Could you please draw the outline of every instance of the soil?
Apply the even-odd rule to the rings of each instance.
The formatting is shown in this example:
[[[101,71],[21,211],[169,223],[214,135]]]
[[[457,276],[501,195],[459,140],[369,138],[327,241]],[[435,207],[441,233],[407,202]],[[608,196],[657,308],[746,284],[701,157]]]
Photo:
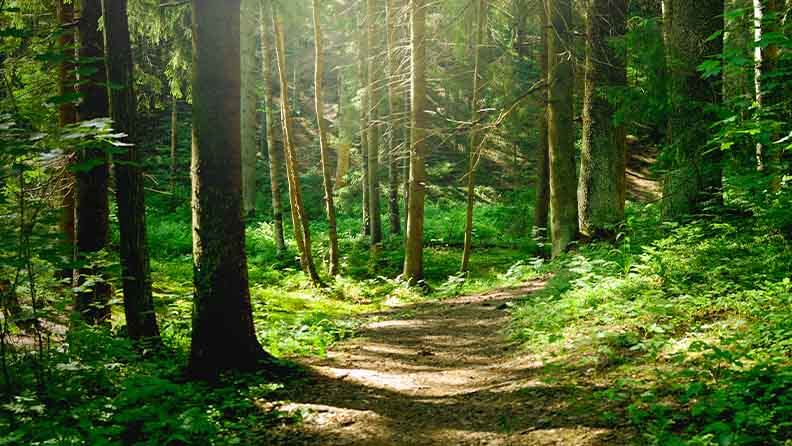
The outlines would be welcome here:
[[[509,341],[506,331],[509,320],[508,303],[526,296],[544,285],[540,280],[514,288],[494,290],[487,293],[400,307],[386,313],[375,314],[356,339],[339,345],[324,358],[303,360],[310,376],[291,393],[279,409],[303,413],[303,422],[281,428],[272,438],[270,444],[339,446],[496,445],[619,445],[628,443],[628,433],[606,426],[597,412],[580,403],[591,390],[585,386],[553,385],[542,381],[544,363]]]

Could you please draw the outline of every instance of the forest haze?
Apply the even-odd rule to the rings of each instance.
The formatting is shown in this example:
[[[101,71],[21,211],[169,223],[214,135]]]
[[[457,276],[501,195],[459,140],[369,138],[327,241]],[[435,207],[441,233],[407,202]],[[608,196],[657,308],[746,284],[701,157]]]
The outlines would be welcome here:
[[[792,445],[792,0],[0,0],[0,445],[642,445],[675,446]]]

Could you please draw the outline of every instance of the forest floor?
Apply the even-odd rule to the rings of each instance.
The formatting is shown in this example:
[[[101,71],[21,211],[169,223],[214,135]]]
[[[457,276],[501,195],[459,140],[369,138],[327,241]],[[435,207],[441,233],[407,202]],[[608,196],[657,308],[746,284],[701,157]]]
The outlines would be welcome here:
[[[599,413],[576,403],[581,397],[579,388],[549,384],[542,381],[543,362],[519,348],[506,334],[510,303],[543,288],[545,280],[533,280],[518,286],[445,300],[406,305],[385,312],[373,313],[357,337],[332,349],[325,358],[305,358],[302,362],[309,370],[306,381],[288,394],[287,401],[279,403],[279,410],[300,413],[303,422],[284,428],[274,436],[273,444],[338,446],[343,445],[395,446],[422,445],[624,445],[630,436],[626,432],[603,427]]]

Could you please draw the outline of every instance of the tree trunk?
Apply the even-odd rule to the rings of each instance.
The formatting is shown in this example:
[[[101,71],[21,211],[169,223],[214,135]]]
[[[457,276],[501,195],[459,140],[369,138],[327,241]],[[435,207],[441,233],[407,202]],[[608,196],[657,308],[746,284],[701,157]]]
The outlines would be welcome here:
[[[368,146],[368,178],[369,214],[372,245],[378,245],[382,240],[382,234],[380,204],[379,173],[379,126],[377,122],[379,118],[379,90],[377,74],[378,74],[377,62],[374,56],[376,45],[376,0],[366,0],[367,17],[366,24],[369,55],[368,60],[368,82],[367,86],[368,106],[367,112],[368,130],[367,140]]]
[[[391,234],[401,234],[401,224],[399,204],[399,170],[396,137],[397,117],[400,107],[396,83],[398,79],[398,65],[395,55],[396,37],[396,0],[386,0],[386,42],[388,105],[388,164],[389,190],[388,203],[390,230]]]
[[[271,29],[267,29],[267,14],[264,8],[263,0],[260,4],[262,60],[264,107],[264,113],[266,137],[267,155],[269,162],[270,184],[272,207],[274,237],[278,256],[282,256],[286,251],[284,236],[283,222],[282,199],[280,187],[281,171],[281,165],[275,143],[275,129],[273,111],[274,104],[272,93],[272,55],[270,41]]]
[[[577,202],[576,195],[575,131],[573,111],[574,67],[573,53],[574,49],[571,29],[572,19],[572,0],[546,0],[546,11],[550,28],[548,38],[548,68],[549,78],[548,101],[548,136],[550,201],[552,248],[554,257],[564,252],[577,237],[578,227]]]
[[[109,323],[110,315],[109,301],[111,293],[110,284],[101,279],[102,269],[91,266],[90,257],[107,248],[109,219],[108,192],[109,170],[107,156],[103,147],[98,143],[90,148],[79,150],[77,162],[80,165],[99,163],[89,169],[79,169],[76,175],[75,210],[75,240],[77,257],[80,262],[88,262],[75,272],[75,283],[83,287],[89,276],[99,276],[92,288],[75,293],[75,310],[89,324]],[[103,37],[98,27],[101,16],[101,0],[80,0],[79,42],[79,57],[80,69],[87,73],[78,83],[78,90],[82,97],[82,101],[78,108],[78,120],[85,121],[109,116],[106,71],[103,63],[97,62],[104,58]]]
[[[258,100],[257,95],[256,62],[257,4],[258,0],[241,0],[240,35],[241,67],[241,114],[242,172],[243,207],[246,217],[255,215],[257,189],[256,178],[256,169],[258,148],[256,140],[257,126],[257,108]]]
[[[320,146],[320,155],[325,197],[325,205],[328,222],[329,254],[329,274],[332,278],[339,273],[339,258],[335,207],[333,193],[333,179],[330,166],[329,153],[327,140],[322,87],[324,70],[320,10],[320,0],[313,0],[313,10],[315,53],[315,105]]]
[[[409,193],[407,233],[405,252],[405,260],[403,277],[411,283],[417,283],[423,279],[423,247],[424,225],[424,208],[426,181],[425,160],[425,142],[427,122],[426,111],[425,46],[425,28],[426,6],[425,0],[410,0],[410,12],[411,34],[410,38],[411,54],[411,123]]]
[[[626,63],[626,51],[618,48],[626,32],[628,0],[591,0],[588,5],[586,36],[586,57],[583,108],[583,123],[580,178],[578,189],[578,202],[580,233],[587,238],[611,238],[616,235],[617,225],[623,221],[626,191],[626,130],[622,122],[614,122],[618,106],[610,98],[619,93],[627,84]]]
[[[72,25],[74,21],[74,4],[60,0],[56,2],[59,25],[62,27],[58,42],[63,59],[59,65],[59,95],[64,99],[75,93],[76,78],[74,61],[75,57],[74,47],[75,43],[75,35]],[[64,149],[63,157],[65,161],[64,178],[62,189],[61,202],[62,207],[59,224],[60,231],[63,235],[63,247],[64,255],[69,265],[74,261],[75,237],[75,199],[74,195],[75,181],[74,175],[69,169],[74,160],[74,152],[69,149]],[[61,101],[58,108],[59,126],[64,127],[77,121],[77,110],[74,101]],[[73,275],[71,266],[67,266],[58,274],[61,279],[71,279]]]
[[[291,126],[287,73],[286,72],[285,45],[281,19],[274,9],[274,3],[271,3],[272,7],[273,27],[275,35],[275,46],[281,91],[281,118],[283,130],[287,180],[288,179],[291,212],[296,243],[300,252],[301,265],[313,284],[319,286],[321,281],[316,270],[312,254],[308,217],[303,204],[296,153],[293,143],[293,134]]]
[[[539,126],[539,138],[537,152],[536,199],[534,221],[534,226],[537,236],[547,238],[550,193],[549,174],[548,129],[548,92],[546,88],[541,100],[541,112]],[[541,33],[540,66],[542,78],[549,86],[548,55],[548,16],[546,8],[540,7],[541,19]]]
[[[723,34],[712,37],[724,28],[723,0],[671,0],[669,40],[667,48],[669,59],[670,78],[669,82],[670,102],[669,135],[670,165],[663,184],[663,216],[672,219],[701,210],[707,202],[722,203],[722,153],[718,150],[708,151],[706,146],[711,135],[710,124],[715,122],[717,118],[712,106],[721,102],[721,76],[703,78],[697,67],[711,56],[720,56],[723,49]]]
[[[103,0],[103,10],[106,50],[106,60],[108,83],[122,88],[109,88],[110,109],[115,131],[127,133],[129,142],[133,144],[115,157],[114,169],[116,185],[116,194],[120,239],[120,247],[125,316],[128,334],[131,339],[159,343],[159,332],[153,302],[146,227],[146,215],[144,188],[140,151],[135,145],[138,140],[136,130],[136,103],[134,93],[133,65],[129,31],[126,0]]]
[[[228,0],[222,3],[212,0],[192,0],[193,70],[193,136],[192,159],[194,288],[195,292],[189,372],[194,378],[215,379],[220,371],[232,369],[253,370],[270,358],[256,339],[248,283],[244,225],[242,218],[240,68],[240,0]]]
[[[359,123],[360,121],[360,142],[362,165],[362,217],[363,235],[371,235],[371,230],[369,190],[369,168],[368,163],[369,149],[367,124],[369,104],[369,96],[366,89],[367,79],[369,50],[365,24],[366,19],[364,13],[358,21],[359,33],[359,40],[358,44],[359,50],[358,72],[359,92],[361,101]]]
[[[176,97],[172,95],[171,114],[170,150],[170,186],[171,194],[175,196],[177,179],[177,155],[178,133],[178,101]]]
[[[755,69],[754,73],[755,97],[760,112],[764,112],[767,108],[771,108],[778,103],[780,98],[778,93],[768,89],[764,78],[774,70],[778,62],[779,52],[778,45],[768,42],[766,46],[763,41],[765,34],[776,32],[780,21],[777,16],[783,6],[781,0],[753,0],[754,22],[754,39],[755,43],[754,54]],[[765,171],[769,161],[762,142],[757,142],[756,149],[757,171]]]
[[[472,248],[473,226],[474,221],[473,216],[475,197],[475,171],[480,153],[480,138],[478,132],[480,113],[479,96],[480,85],[479,81],[480,69],[480,50],[486,25],[487,15],[487,0],[478,0],[476,7],[476,23],[474,49],[474,67],[472,84],[471,115],[471,128],[469,137],[468,158],[467,183],[466,218],[462,259],[461,272],[468,272]]]

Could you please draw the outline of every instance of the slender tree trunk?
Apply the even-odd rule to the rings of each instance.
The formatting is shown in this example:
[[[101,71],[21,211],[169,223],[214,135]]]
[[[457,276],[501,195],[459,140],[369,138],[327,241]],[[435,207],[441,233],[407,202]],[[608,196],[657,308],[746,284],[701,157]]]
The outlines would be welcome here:
[[[425,44],[425,29],[426,5],[425,0],[410,0],[410,12],[411,34],[410,38],[411,54],[411,120],[409,193],[407,234],[405,251],[404,278],[411,283],[417,283],[423,279],[424,204],[426,183],[425,158],[425,142],[427,122],[426,113]]]
[[[671,165],[664,180],[663,191],[663,213],[665,218],[673,219],[699,210],[708,202],[722,203],[722,180],[721,151],[708,151],[706,145],[711,135],[709,123],[715,122],[717,118],[712,106],[721,103],[722,93],[720,75],[703,78],[697,67],[711,56],[720,56],[723,49],[723,36],[715,33],[724,29],[723,0],[672,0],[668,50],[670,74],[670,92],[669,145]],[[692,121],[699,125],[691,125]]]
[[[386,0],[386,53],[387,61],[388,117],[388,158],[389,192],[388,202],[390,230],[392,234],[401,234],[401,224],[399,204],[399,170],[396,137],[397,117],[400,107],[396,83],[398,79],[398,65],[395,54],[396,38],[396,0]]]
[[[267,152],[269,162],[270,182],[274,233],[277,255],[282,256],[286,251],[284,236],[283,222],[282,199],[280,186],[281,166],[275,143],[275,129],[273,111],[274,105],[272,91],[272,54],[270,42],[271,29],[266,25],[272,21],[267,20],[267,13],[264,8],[264,0],[260,4],[262,60],[264,107],[264,112]]]
[[[783,6],[781,0],[753,0],[754,22],[754,39],[755,43],[754,54],[755,67],[754,72],[755,96],[760,112],[765,112],[767,108],[771,108],[779,102],[779,93],[768,89],[765,77],[774,70],[778,62],[779,52],[778,45],[771,42],[763,42],[765,34],[776,32],[778,27],[777,22],[781,23],[778,17]],[[756,149],[757,171],[765,171],[769,162],[763,142],[757,142]]]
[[[541,100],[541,108],[539,124],[539,138],[537,152],[536,199],[534,221],[534,227],[537,235],[541,237],[547,237],[549,213],[549,202],[550,196],[549,173],[548,130],[548,93],[546,88]],[[548,57],[548,17],[546,8],[540,7],[541,22],[540,65],[542,78],[547,86],[549,84]]]
[[[146,227],[146,215],[144,188],[140,151],[134,144],[138,141],[136,130],[136,105],[134,91],[133,66],[127,12],[127,0],[103,0],[103,8],[106,54],[107,77],[110,85],[122,86],[122,88],[109,88],[110,108],[115,130],[126,133],[132,145],[116,156],[114,166],[117,205],[120,239],[120,247],[125,315],[128,333],[131,339],[159,343],[159,332],[153,302]]]
[[[337,163],[335,177],[335,184],[334,188],[337,190],[345,186],[345,178],[348,172],[350,165],[350,151],[351,147],[347,113],[346,109],[347,105],[347,97],[344,85],[344,80],[342,70],[337,70],[338,104],[337,122],[339,143],[337,153]]]
[[[572,18],[572,0],[546,0],[546,9],[550,26],[548,38],[548,70],[549,74],[548,109],[548,129],[550,202],[552,245],[553,257],[563,253],[577,237],[578,222],[576,192],[575,131],[573,112],[574,66],[573,53],[574,49],[571,30]]]
[[[76,92],[75,88],[76,80],[74,60],[75,33],[72,27],[74,20],[74,4],[60,0],[56,3],[59,22],[62,28],[59,38],[59,46],[64,58],[59,65],[59,95],[64,98]],[[61,199],[60,231],[63,235],[64,254],[69,263],[73,263],[75,244],[75,199],[74,195],[75,179],[70,169],[74,159],[74,152],[69,149],[64,149],[63,157],[65,161],[64,178]],[[77,121],[77,110],[74,101],[64,101],[58,106],[59,126],[64,127]],[[67,266],[58,274],[61,279],[70,279],[73,275],[71,267]]]
[[[475,39],[473,52],[474,56],[474,66],[472,86],[471,112],[471,128],[469,138],[468,157],[466,215],[461,271],[467,273],[472,249],[473,227],[474,220],[473,216],[475,200],[475,172],[480,152],[479,122],[480,112],[479,96],[480,85],[479,81],[480,71],[480,50],[486,25],[487,15],[487,0],[478,0],[476,7],[476,19]]]
[[[626,32],[628,0],[591,0],[588,5],[584,101],[583,106],[583,130],[578,198],[579,221],[581,234],[588,238],[610,238],[616,235],[616,226],[623,221],[626,191],[626,130],[623,124],[614,122],[617,109],[615,102],[610,99],[627,85],[626,63],[626,51],[620,49],[621,41]]]
[[[82,287],[89,276],[103,276],[101,269],[90,266],[90,257],[107,248],[109,217],[108,194],[109,168],[106,152],[98,143],[89,148],[78,151],[78,164],[85,164],[98,161],[98,164],[87,170],[80,170],[76,175],[75,216],[75,242],[78,261],[89,262],[75,271],[76,283]],[[107,79],[104,64],[100,62],[104,56],[103,37],[98,27],[101,16],[101,0],[80,0],[79,41],[79,58],[80,68],[88,74],[78,83],[78,90],[83,99],[78,109],[78,119],[82,121],[106,117],[110,114],[106,85]],[[111,314],[109,304],[111,289],[109,284],[100,279],[90,289],[76,293],[75,309],[86,322],[93,324],[109,322]]]
[[[322,89],[324,69],[323,62],[323,53],[320,10],[320,0],[313,0],[313,10],[315,53],[315,104],[320,146],[320,155],[325,197],[325,205],[328,222],[329,252],[329,275],[334,278],[339,272],[339,258],[335,208],[333,194],[332,172],[331,172],[324,114],[323,93]]]
[[[212,0],[192,0],[193,72],[193,141],[192,152],[194,295],[193,327],[189,369],[191,376],[202,379],[215,379],[220,371],[232,369],[253,370],[270,359],[256,338],[252,317],[245,249],[244,222],[242,218],[240,68],[240,0],[228,0],[223,3]]]
[[[358,69],[359,93],[361,97],[360,116],[360,141],[362,164],[362,198],[363,204],[362,208],[363,232],[364,235],[371,235],[370,203],[369,196],[369,166],[368,159],[369,155],[368,128],[367,124],[369,105],[369,97],[367,90],[369,48],[365,25],[365,13],[358,19],[359,31],[359,60]]]
[[[172,95],[171,114],[170,150],[170,186],[171,194],[175,194],[176,190],[178,165],[177,158],[178,130],[178,101],[176,97]]]
[[[367,36],[369,53],[368,62],[368,83],[367,87],[368,105],[367,113],[368,119],[368,134],[367,138],[368,146],[368,180],[369,212],[371,231],[371,245],[378,245],[382,240],[382,234],[380,204],[379,171],[379,126],[377,122],[379,118],[379,95],[377,62],[374,56],[376,45],[376,0],[367,0],[367,24]]]
[[[256,62],[257,4],[259,0],[241,0],[240,35],[241,67],[241,106],[242,172],[243,207],[246,217],[255,215],[257,189],[256,178],[256,170],[258,147],[256,140],[257,132],[257,108],[258,100],[257,95]]]
[[[272,13],[276,55],[281,91],[281,117],[284,139],[284,147],[292,217],[296,243],[300,252],[300,259],[302,267],[314,285],[321,285],[321,281],[316,270],[312,254],[308,217],[303,204],[299,176],[297,171],[298,166],[291,125],[287,75],[286,70],[285,45],[281,19],[274,9],[274,3],[271,3],[273,8]]]

